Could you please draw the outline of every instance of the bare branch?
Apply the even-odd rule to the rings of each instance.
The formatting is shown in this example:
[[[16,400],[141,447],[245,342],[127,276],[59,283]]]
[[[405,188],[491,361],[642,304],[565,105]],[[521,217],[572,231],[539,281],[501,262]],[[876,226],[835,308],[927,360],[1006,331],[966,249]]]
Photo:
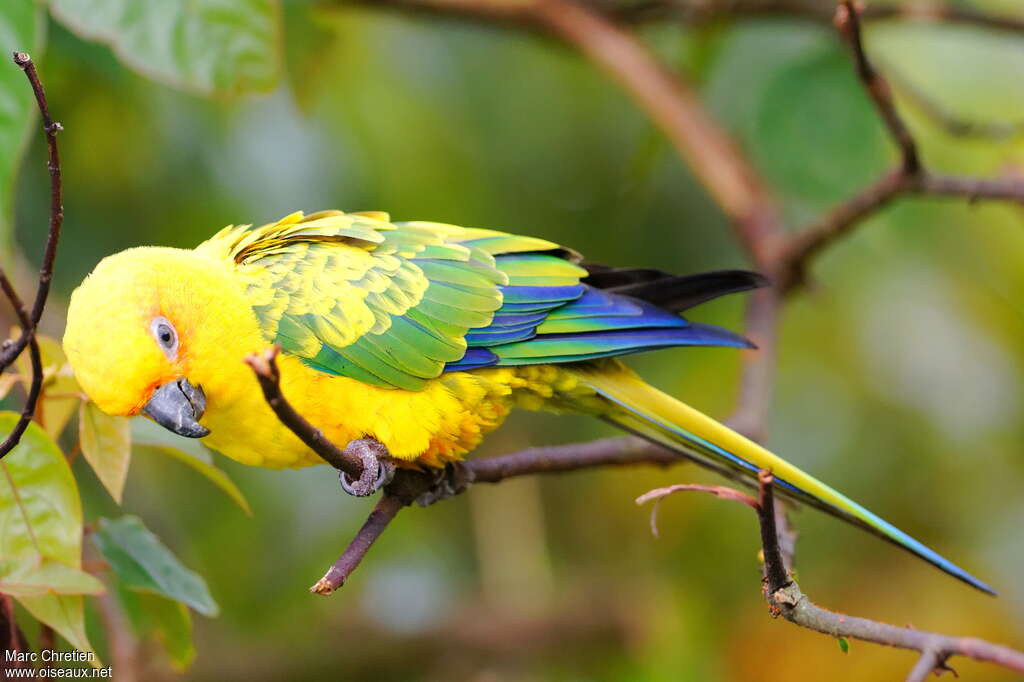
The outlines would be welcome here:
[[[323,577],[310,590],[316,594],[329,595],[343,585],[376,540],[401,508],[418,500],[425,505],[439,499],[460,494],[473,482],[496,483],[512,477],[544,473],[557,473],[596,467],[647,464],[666,466],[685,461],[663,448],[634,437],[619,437],[572,445],[529,449],[504,455],[456,463],[436,476],[408,468],[398,469],[392,482],[385,486],[381,499],[353,540]],[[280,394],[272,391],[264,394],[268,401]],[[329,448],[342,452],[337,446],[326,441],[320,436]],[[315,429],[306,422],[308,429]]]
[[[31,324],[22,323],[24,327],[18,340],[0,352],[0,371],[7,368],[28,344],[41,317],[49,293],[56,253],[63,221],[62,186],[59,155],[56,136],[63,128],[61,124],[52,120],[49,110],[44,90],[30,56],[23,52],[13,52],[13,62],[24,71],[33,90],[42,119],[48,150],[48,167],[51,185],[51,210],[48,236],[39,273],[39,282],[30,317]]]
[[[645,464],[668,466],[682,462],[680,457],[666,449],[635,436],[623,436],[561,446],[532,448],[504,455],[469,460],[462,464],[471,472],[471,481],[481,483],[496,483],[512,477],[536,474],[558,473],[596,467]]]
[[[871,64],[864,51],[861,35],[860,10],[852,0],[845,0],[837,9],[835,23],[850,45],[858,75],[901,153],[901,161],[899,165],[834,209],[815,223],[799,231],[781,246],[774,258],[779,279],[778,285],[786,293],[803,283],[808,265],[817,253],[849,232],[862,221],[898,197],[912,195],[1015,202],[1024,205],[1024,177],[983,178],[943,176],[932,173],[922,165],[916,143],[896,110],[890,86]]]
[[[650,515],[650,527],[653,537],[659,537],[659,533],[657,519],[661,501],[666,497],[681,492],[696,491],[708,493],[722,498],[740,502],[757,510],[759,504],[757,500],[752,497],[733,488],[724,486],[697,484],[676,484],[670,486],[654,489],[636,498],[635,502],[640,505],[653,500]]]
[[[311,449],[327,462],[353,479],[358,480],[363,472],[363,463],[358,457],[337,447],[293,408],[283,395],[280,384],[280,373],[275,361],[280,349],[275,346],[261,354],[253,353],[246,357],[245,361],[253,370],[259,383],[267,403],[275,413],[280,421]]]
[[[20,337],[0,350],[0,372],[6,369],[24,351],[25,347],[29,347],[32,380],[21,415],[15,426],[0,445],[0,458],[6,456],[20,441],[34,415],[42,389],[43,373],[40,350],[36,338],[36,328],[41,317],[49,292],[56,252],[63,220],[62,188],[59,157],[55,133],[63,129],[60,124],[53,121],[50,115],[43,87],[38,77],[35,67],[28,54],[16,51],[13,55],[14,63],[23,69],[32,88],[42,117],[48,148],[48,164],[51,182],[51,212],[47,242],[39,275],[39,281],[31,314],[27,310],[5,273],[0,268],[0,289],[10,302],[22,327]]]
[[[905,175],[915,175],[922,169],[916,144],[905,124],[896,111],[891,89],[888,83],[874,68],[865,53],[862,38],[859,14],[852,0],[845,0],[838,6],[835,17],[835,25],[850,45],[856,65],[858,76],[871,97],[891,136],[899,147],[902,159],[902,170]]]
[[[406,503],[400,498],[384,493],[352,541],[339,558],[319,581],[309,589],[312,593],[323,595],[329,595],[343,585],[346,580],[357,567],[371,547]]]
[[[769,470],[761,470],[758,475],[759,489],[759,494],[757,510],[761,532],[767,593],[772,594],[790,584],[791,580],[787,571],[779,541],[779,536],[776,526],[776,516],[773,486],[774,478]]]
[[[773,615],[780,615],[796,625],[836,637],[856,639],[921,652],[923,656],[908,680],[923,680],[925,675],[935,669],[942,669],[950,656],[964,656],[1024,673],[1024,653],[979,639],[955,637],[896,626],[827,610],[813,604],[787,572],[776,526],[776,509],[773,493],[773,478],[769,471],[763,469],[758,475],[759,497],[756,503],[743,492],[734,489],[731,494],[715,491],[719,497],[739,501],[756,509],[760,529],[765,575],[765,594]],[[649,493],[641,499],[663,494],[663,489]],[[704,487],[681,486],[680,489],[695,489]]]
[[[792,582],[789,586],[768,595],[769,603],[778,609],[778,613],[794,624],[826,634],[838,637],[846,637],[921,652],[933,652],[938,660],[955,655],[993,664],[1018,672],[1024,672],[1024,652],[971,637],[956,637],[896,626],[858,617],[836,613],[815,605],[802,592],[796,583]]]

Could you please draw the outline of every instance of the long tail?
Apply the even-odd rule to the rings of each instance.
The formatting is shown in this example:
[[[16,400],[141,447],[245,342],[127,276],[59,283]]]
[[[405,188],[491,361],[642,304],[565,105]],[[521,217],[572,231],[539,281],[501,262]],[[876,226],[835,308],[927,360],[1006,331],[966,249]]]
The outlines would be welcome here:
[[[755,443],[709,417],[651,386],[623,366],[603,363],[592,367],[579,366],[571,370],[613,405],[604,418],[630,432],[667,447],[716,471],[735,478],[736,474],[755,475],[761,469],[771,469],[781,492],[871,532],[907,550],[949,574],[982,591],[994,595],[993,589],[929,548],[855,502]]]

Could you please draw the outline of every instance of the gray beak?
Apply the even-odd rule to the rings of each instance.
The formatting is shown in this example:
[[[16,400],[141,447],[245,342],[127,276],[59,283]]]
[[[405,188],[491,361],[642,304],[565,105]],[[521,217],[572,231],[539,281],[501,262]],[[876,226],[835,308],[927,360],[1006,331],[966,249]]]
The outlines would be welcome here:
[[[202,388],[193,385],[183,377],[159,386],[141,411],[154,421],[174,433],[191,438],[200,438],[209,434],[210,430],[198,423],[205,410],[206,398]]]

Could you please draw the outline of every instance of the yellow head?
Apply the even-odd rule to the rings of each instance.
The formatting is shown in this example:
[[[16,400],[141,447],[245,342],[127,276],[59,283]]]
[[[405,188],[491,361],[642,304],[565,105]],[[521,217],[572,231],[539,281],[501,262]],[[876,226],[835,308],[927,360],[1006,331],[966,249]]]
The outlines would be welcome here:
[[[232,271],[222,263],[191,251],[167,248],[146,247],[131,249],[103,259],[72,295],[63,345],[74,372],[84,391],[105,413],[128,416],[143,412],[169,429],[194,438],[209,433],[199,423],[208,400],[233,393],[238,388],[228,385],[225,369],[241,362],[245,354],[261,347],[257,321]]]

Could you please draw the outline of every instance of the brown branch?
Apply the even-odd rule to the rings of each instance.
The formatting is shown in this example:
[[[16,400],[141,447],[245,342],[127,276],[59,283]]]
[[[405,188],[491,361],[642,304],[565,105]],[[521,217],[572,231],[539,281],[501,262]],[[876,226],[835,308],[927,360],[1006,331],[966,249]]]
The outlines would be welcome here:
[[[781,245],[774,257],[779,278],[779,288],[788,293],[803,283],[808,266],[814,256],[896,198],[912,195],[1012,202],[1024,205],[1024,177],[979,178],[936,175],[922,164],[916,144],[896,109],[890,86],[872,65],[864,50],[861,34],[860,10],[852,0],[844,0],[836,12],[835,23],[850,47],[859,77],[901,153],[901,160],[898,166],[835,208],[815,223],[801,230]]]
[[[0,371],[7,368],[28,344],[34,334],[47,300],[51,284],[56,253],[63,221],[62,186],[60,164],[56,135],[63,129],[62,125],[51,118],[44,90],[34,65],[29,55],[23,52],[13,52],[13,62],[23,70],[33,90],[39,111],[41,115],[48,148],[48,166],[51,188],[51,198],[49,231],[40,269],[38,285],[30,317],[31,324],[25,324],[20,336],[13,344],[0,351]]]
[[[357,567],[373,544],[377,540],[397,514],[406,504],[403,499],[384,493],[354,538],[338,559],[318,582],[309,589],[312,593],[323,595],[329,595],[343,585],[346,580]]]
[[[34,64],[26,53],[16,51],[13,55],[14,63],[23,69],[35,95],[37,105],[41,114],[48,147],[48,164],[51,181],[51,211],[48,238],[39,275],[39,281],[31,314],[5,274],[0,268],[0,289],[12,305],[22,327],[21,334],[17,340],[5,345],[0,352],[0,372],[6,369],[28,346],[32,376],[30,387],[18,422],[0,445],[0,458],[6,456],[20,441],[35,413],[42,389],[43,373],[40,350],[36,337],[36,330],[48,296],[63,218],[61,175],[56,133],[62,129],[61,125],[53,121],[50,115],[43,87],[38,77]]]
[[[852,0],[845,0],[838,6],[835,17],[835,24],[850,46],[853,54],[858,76],[874,103],[891,136],[899,147],[902,159],[902,172],[909,176],[917,174],[922,168],[916,144],[904,122],[896,111],[889,83],[876,71],[866,55],[863,44],[859,13]]]
[[[680,457],[664,448],[634,436],[623,436],[582,443],[559,446],[532,448],[504,455],[469,460],[463,464],[471,473],[471,482],[484,483],[497,483],[508,478],[527,475],[569,472],[586,468],[645,464],[667,466],[680,463]]]
[[[21,414],[14,427],[0,445],[0,459],[8,453],[18,444],[34,415],[41,394],[43,381],[43,369],[40,348],[33,332],[29,337],[29,354],[31,369],[31,382]],[[0,269],[0,288],[10,302],[22,326],[22,330],[32,328],[31,320],[23,302],[4,273]]]
[[[738,489],[727,493],[716,490],[715,494],[725,499],[737,500],[756,510],[760,529],[765,578],[765,594],[773,616],[780,615],[796,625],[836,637],[856,639],[920,652],[922,656],[908,680],[921,680],[933,670],[945,668],[945,660],[952,656],[964,656],[1024,673],[1024,653],[975,638],[962,638],[896,626],[831,611],[815,605],[800,589],[787,570],[776,522],[777,512],[773,494],[773,477],[766,469],[758,474],[759,496],[757,502]],[[665,488],[640,497],[638,501],[659,497]],[[704,486],[681,486],[682,489],[696,489]]]
[[[556,473],[597,467],[648,464],[665,466],[682,462],[681,458],[660,447],[634,437],[617,437],[585,443],[543,448],[533,448],[509,454],[460,462],[435,475],[407,468],[397,471],[393,481],[385,487],[381,498],[355,537],[325,574],[309,591],[327,596],[342,586],[400,509],[418,500],[425,506],[439,499],[464,493],[472,482],[496,483],[512,477],[546,473]]]
[[[280,384],[280,373],[275,361],[280,349],[275,345],[261,354],[253,353],[245,358],[245,362],[253,369],[267,403],[275,413],[280,421],[305,443],[312,450],[327,462],[353,479],[358,480],[363,472],[363,461],[353,454],[340,449],[296,411],[284,397]]]
[[[779,542],[779,534],[776,527],[776,515],[773,486],[774,479],[769,470],[761,470],[758,475],[759,491],[757,510],[761,533],[767,594],[772,594],[786,587],[792,582],[786,568]]]
[[[654,537],[659,537],[658,523],[657,519],[661,501],[666,497],[681,492],[695,491],[708,493],[722,498],[740,502],[755,509],[760,502],[747,494],[726,486],[698,484],[676,484],[652,490],[636,498],[636,504],[641,505],[653,500],[649,521],[651,532]]]

